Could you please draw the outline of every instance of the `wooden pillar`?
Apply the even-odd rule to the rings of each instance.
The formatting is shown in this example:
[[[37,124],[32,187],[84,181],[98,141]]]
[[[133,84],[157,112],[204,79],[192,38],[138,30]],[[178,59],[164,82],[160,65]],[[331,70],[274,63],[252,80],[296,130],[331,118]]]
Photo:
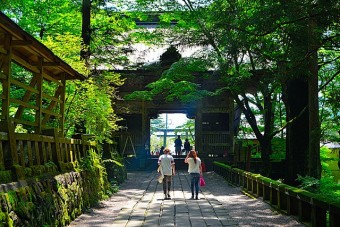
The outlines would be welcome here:
[[[137,155],[140,157],[145,158],[146,156],[146,152],[148,148],[149,150],[149,140],[148,136],[150,132],[150,129],[147,124],[148,124],[149,121],[148,116],[147,110],[145,106],[145,102],[143,100],[142,105],[142,137],[143,145],[144,145],[140,151],[144,153]]]
[[[231,110],[227,113],[229,113],[229,143],[230,151],[229,149],[228,154],[232,156],[232,160],[234,161],[235,157],[235,152],[234,145],[235,147],[234,140],[234,106],[233,99],[231,98],[226,99],[228,100],[228,109]]]
[[[11,166],[19,163],[16,145],[14,122],[10,118],[9,114],[10,100],[10,87],[11,83],[12,71],[11,63],[12,59],[11,36],[6,34],[4,40],[4,49],[6,53],[1,54],[2,66],[0,70],[3,89],[2,96],[2,102],[1,125],[0,123],[1,131],[8,132],[8,140],[11,157],[7,159],[12,161]]]
[[[202,112],[199,110],[198,110],[195,121],[195,150],[199,152],[199,156],[202,157],[202,154],[206,151],[203,151],[202,136]]]
[[[37,81],[37,87],[38,93],[36,97],[36,104],[38,108],[38,110],[36,110],[35,121],[37,126],[36,131],[37,134],[41,134],[42,132],[42,95],[43,89],[42,91],[43,79],[43,58],[39,58],[37,67],[39,71],[39,73],[36,73]]]
[[[1,73],[1,77],[3,90],[2,95],[2,110],[1,117],[2,121],[6,124],[8,122],[9,118],[10,93],[11,75],[12,74],[11,69],[12,50],[11,45],[11,36],[9,35],[5,35],[4,44],[4,48],[7,53],[3,54],[0,55],[1,57],[2,64]]]
[[[61,103],[60,104],[60,112],[61,116],[59,120],[60,136],[63,137],[64,137],[65,132],[64,131],[65,113],[65,102],[66,84],[66,76],[64,73],[61,80],[62,84],[62,88],[60,98]]]

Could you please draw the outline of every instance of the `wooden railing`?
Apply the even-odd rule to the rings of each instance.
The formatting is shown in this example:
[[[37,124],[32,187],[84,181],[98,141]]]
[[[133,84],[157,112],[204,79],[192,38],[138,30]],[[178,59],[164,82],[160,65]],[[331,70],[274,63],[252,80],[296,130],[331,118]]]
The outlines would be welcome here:
[[[0,132],[0,171],[11,171],[12,173],[13,180],[19,180],[25,177],[25,173],[29,172],[27,168],[34,168],[38,166],[42,166],[54,163],[58,171],[63,171],[64,164],[74,163],[86,155],[86,152],[91,148],[96,148],[96,143],[90,140],[91,135],[82,135],[80,139],[63,138],[58,135],[57,130],[51,130],[46,132],[46,135],[31,134],[23,133],[10,133]],[[19,168],[23,174],[17,173]]]
[[[263,201],[267,202],[280,211],[288,215],[295,216],[301,222],[310,226],[327,226],[331,227],[340,226],[340,204],[320,198],[315,194],[296,188],[262,176],[258,174],[251,173],[240,169],[234,168],[222,163],[216,162],[214,164],[214,171],[224,177],[228,181],[233,184],[241,187],[249,193],[257,197],[262,197]]]

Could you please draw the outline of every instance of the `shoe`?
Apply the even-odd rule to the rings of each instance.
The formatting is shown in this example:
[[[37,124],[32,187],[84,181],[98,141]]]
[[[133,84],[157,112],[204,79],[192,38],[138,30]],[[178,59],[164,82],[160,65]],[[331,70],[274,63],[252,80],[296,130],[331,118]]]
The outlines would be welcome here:
[[[167,196],[168,195],[164,194],[164,200],[167,200]]]
[[[167,194],[168,199],[172,199],[171,198],[170,194]]]
[[[192,195],[191,198],[192,201],[194,199],[194,195]]]
[[[198,200],[198,196],[197,197],[196,195],[195,200]]]

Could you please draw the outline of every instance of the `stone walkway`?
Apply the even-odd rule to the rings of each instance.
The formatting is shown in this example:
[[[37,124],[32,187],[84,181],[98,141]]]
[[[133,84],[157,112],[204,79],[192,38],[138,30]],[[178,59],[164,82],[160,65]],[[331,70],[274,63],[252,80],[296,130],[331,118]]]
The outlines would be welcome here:
[[[201,188],[202,193],[199,196],[199,200],[190,200],[191,195],[189,182],[190,176],[185,172],[177,172],[173,182],[173,189],[171,193],[171,200],[163,200],[162,185],[157,182],[157,172],[134,172],[128,174],[128,180],[120,186],[120,191],[107,200],[100,203],[98,207],[93,209],[89,212],[82,215],[68,226],[73,227],[84,227],[89,226],[112,227],[136,227],[173,226],[177,227],[232,226],[305,226],[291,217],[283,215],[274,210],[260,199],[251,198],[243,194],[240,189],[231,186],[220,176],[212,172],[204,173],[204,177],[206,182],[206,186]]]

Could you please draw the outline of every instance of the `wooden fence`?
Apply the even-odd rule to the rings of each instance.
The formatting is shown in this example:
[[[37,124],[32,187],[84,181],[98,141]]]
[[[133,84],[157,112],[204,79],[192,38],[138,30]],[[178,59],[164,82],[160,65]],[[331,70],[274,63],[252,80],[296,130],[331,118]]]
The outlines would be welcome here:
[[[315,194],[296,188],[262,176],[258,174],[251,173],[240,169],[234,168],[222,163],[216,162],[214,164],[214,171],[224,177],[228,182],[241,187],[249,193],[257,197],[262,197],[263,201],[267,202],[280,211],[288,215],[294,216],[301,222],[310,226],[326,226],[333,227],[340,226],[340,204],[330,201],[326,201],[320,198]]]
[[[13,180],[19,180],[26,177],[25,174],[27,168],[33,168],[38,166],[42,166],[54,163],[58,170],[62,172],[65,165],[78,161],[85,156],[88,150],[96,147],[95,141],[91,141],[92,135],[82,135],[80,139],[76,139],[59,137],[57,130],[50,130],[45,132],[45,135],[21,133],[10,133],[0,132],[0,171],[11,171],[12,173]],[[19,174],[18,169],[24,170],[24,174]]]

